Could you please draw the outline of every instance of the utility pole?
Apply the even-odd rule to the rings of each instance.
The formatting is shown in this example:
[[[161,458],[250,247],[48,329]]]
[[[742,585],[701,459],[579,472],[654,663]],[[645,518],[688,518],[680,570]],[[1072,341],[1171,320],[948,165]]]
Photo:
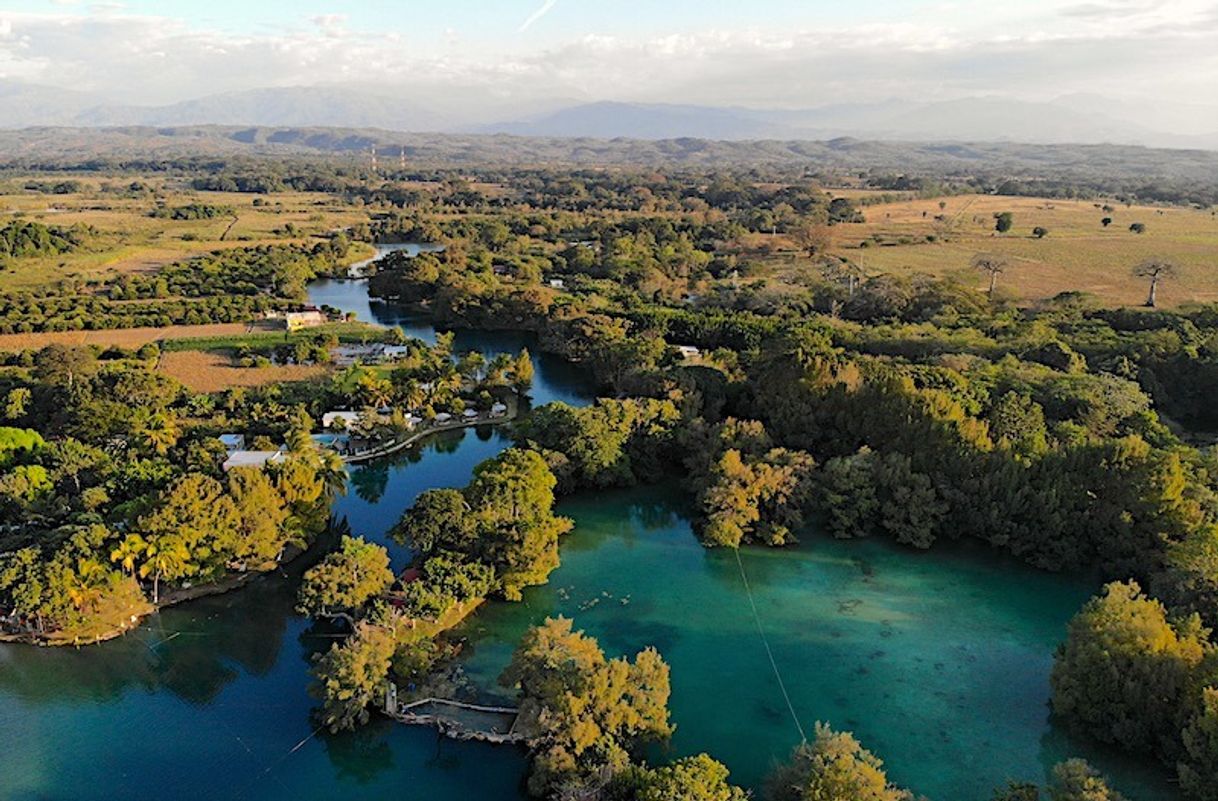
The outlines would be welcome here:
[[[374,143],[370,150],[370,165],[372,174],[376,175],[378,169],[376,146]]]

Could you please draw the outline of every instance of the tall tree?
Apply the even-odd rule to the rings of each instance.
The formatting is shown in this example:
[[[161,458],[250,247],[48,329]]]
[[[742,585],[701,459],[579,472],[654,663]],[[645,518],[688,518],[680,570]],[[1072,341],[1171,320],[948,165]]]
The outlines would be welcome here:
[[[1149,308],[1155,308],[1157,300],[1157,291],[1160,281],[1174,277],[1178,268],[1172,263],[1161,258],[1153,258],[1142,262],[1133,268],[1133,276],[1149,280],[1149,292],[1144,305]]]

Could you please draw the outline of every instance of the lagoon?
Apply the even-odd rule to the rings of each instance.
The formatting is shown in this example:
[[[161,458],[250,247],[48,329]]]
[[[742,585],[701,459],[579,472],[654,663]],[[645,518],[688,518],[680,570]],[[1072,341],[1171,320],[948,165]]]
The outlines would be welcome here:
[[[327,799],[519,799],[525,759],[519,749],[440,740],[432,731],[378,721],[354,734],[329,736],[309,721],[308,660],[333,641],[333,633],[291,612],[302,562],[232,593],[165,610],[122,639],[79,650],[0,645],[0,799],[105,799],[309,801]],[[924,554],[874,540],[837,542],[811,532],[800,546],[787,550],[745,549],[741,554],[761,623],[804,730],[821,720],[854,732],[887,763],[891,779],[938,801],[988,801],[991,789],[1011,779],[1043,781],[1051,765],[1069,756],[1084,756],[1109,773],[1131,801],[1170,801],[1176,797],[1165,769],[1074,741],[1050,720],[1048,673],[1067,620],[1097,587],[1089,580],[1040,573],[980,547],[945,546]],[[567,614],[614,656],[654,644],[672,666],[674,736],[670,749],[655,751],[653,760],[706,751],[728,764],[736,781],[753,786],[800,738],[770,667],[733,553],[703,550],[692,533],[686,501],[674,485],[582,494],[559,504],[577,523],[562,545],[562,563],[547,586],[527,589],[521,604],[489,603],[454,633],[466,642],[461,661],[466,675],[488,698],[502,692],[495,680],[525,628],[549,615]],[[441,434],[390,459],[351,468],[350,492],[334,505],[356,533],[381,542],[402,511],[426,488],[464,486],[476,464],[511,444],[502,429],[483,427]],[[457,348],[510,353],[529,346],[537,365],[534,402],[588,403],[592,391],[577,368],[537,352],[531,335],[457,331]],[[312,300],[359,312],[362,319],[403,326],[408,334],[434,340],[435,330],[406,311],[368,300],[364,281],[326,281],[313,285]],[[410,557],[406,549],[390,545],[397,566]]]

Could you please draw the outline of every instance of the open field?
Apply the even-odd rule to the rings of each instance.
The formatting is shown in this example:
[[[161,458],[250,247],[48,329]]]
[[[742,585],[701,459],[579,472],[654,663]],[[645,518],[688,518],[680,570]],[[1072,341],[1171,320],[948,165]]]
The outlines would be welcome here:
[[[126,348],[138,348],[142,345],[167,339],[201,339],[215,337],[231,337],[246,334],[257,328],[247,323],[219,323],[213,324],[78,331],[0,334],[0,351],[11,351],[42,348],[52,344],[114,346]]]
[[[62,195],[18,191],[25,181],[19,178],[6,181],[7,190],[0,190],[0,226],[14,216],[56,226],[88,225],[98,230],[85,248],[72,253],[43,258],[25,259],[0,272],[0,291],[37,286],[65,278],[98,278],[126,272],[149,272],[168,263],[224,248],[306,241],[312,236],[367,220],[367,214],[321,193],[286,192],[263,195],[221,192],[195,192],[171,180],[150,181],[157,194],[133,198],[102,190],[98,180],[81,179],[82,192]],[[202,220],[173,220],[148,216],[156,206],[178,207],[194,203],[230,207],[236,215]],[[352,251],[352,261],[372,255],[372,249],[361,245]]]
[[[1106,305],[1139,305],[1146,297],[1147,283],[1131,275],[1132,267],[1149,257],[1163,257],[1176,264],[1179,273],[1159,286],[1159,304],[1165,308],[1192,302],[1218,302],[1218,219],[1210,210],[1113,205],[1114,212],[1102,212],[1098,202],[969,195],[938,199],[914,200],[864,207],[865,223],[834,226],[834,251],[861,263],[868,274],[910,271],[955,277],[984,289],[985,277],[970,270],[970,261],[978,252],[996,253],[1008,258],[1012,266],[999,278],[999,289],[1023,300],[1043,299],[1065,291],[1082,291],[1094,294]],[[994,213],[1012,211],[1015,223],[1010,233],[996,234]],[[1039,240],[1030,233],[1037,225],[1048,229],[1048,235]],[[1137,221],[1147,226],[1144,234],[1135,234],[1128,229]],[[859,243],[877,236],[885,243],[862,248]],[[1106,229],[1100,223],[1105,216],[1114,220]],[[928,235],[947,241],[926,242]]]
[[[234,364],[230,354],[214,351],[176,351],[163,353],[158,369],[196,392],[215,392],[234,387],[250,387],[278,383],[309,380],[324,375],[328,369],[322,366],[276,365],[264,367],[242,367]]]

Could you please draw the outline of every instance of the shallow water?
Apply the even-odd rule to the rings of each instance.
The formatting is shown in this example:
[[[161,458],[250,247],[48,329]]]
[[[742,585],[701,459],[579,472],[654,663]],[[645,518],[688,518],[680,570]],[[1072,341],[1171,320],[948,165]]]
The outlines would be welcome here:
[[[78,651],[0,645],[0,799],[105,799],[305,801],[339,799],[517,799],[525,760],[518,749],[439,740],[431,731],[378,721],[356,734],[332,737],[316,731],[309,719],[308,660],[334,638],[291,612],[296,581],[304,563],[240,591],[166,611],[121,640]],[[877,541],[837,542],[811,536],[801,548],[782,551],[747,549],[741,555],[761,620],[798,718],[807,732],[818,719],[852,731],[887,761],[891,778],[939,801],[987,801],[991,788],[1010,779],[1042,780],[1048,767],[1067,756],[1084,755],[1111,773],[1132,801],[1172,801],[1163,770],[1074,743],[1048,721],[1048,671],[1065,623],[1094,588],[1088,582],[1039,573],[980,549],[942,548],[925,555]],[[679,493],[668,487],[586,494],[562,503],[578,525],[562,544],[562,565],[548,586],[527,590],[522,604],[486,604],[458,633],[467,638],[466,673],[489,693],[525,627],[555,613],[572,617],[614,656],[654,644],[672,667],[672,710],[677,729],[671,749],[652,758],[707,751],[728,764],[736,780],[752,786],[800,737],[770,666],[732,553],[702,549],[687,526]],[[350,492],[335,505],[357,533],[379,541],[423,489],[467,484],[474,466],[510,444],[499,429],[481,428],[446,433],[382,462],[351,468]],[[537,369],[534,399],[586,403],[589,395],[577,369],[534,352]],[[527,335],[458,332],[458,347],[513,352],[533,342]],[[314,287],[315,302],[361,297],[363,282],[335,280]],[[407,322],[407,332],[434,340],[434,332],[406,314],[371,304],[377,322]],[[398,566],[408,558],[407,550],[388,542]]]

